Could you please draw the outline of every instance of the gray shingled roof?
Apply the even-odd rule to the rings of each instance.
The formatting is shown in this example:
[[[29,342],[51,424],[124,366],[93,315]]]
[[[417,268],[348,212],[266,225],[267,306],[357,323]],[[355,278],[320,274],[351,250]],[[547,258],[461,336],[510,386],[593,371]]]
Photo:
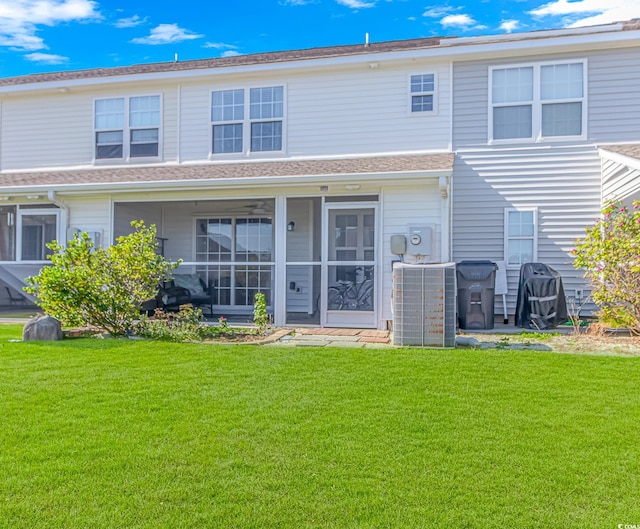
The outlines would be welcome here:
[[[35,83],[142,74],[207,69],[286,62],[290,61],[318,59],[354,55],[364,55],[385,52],[402,51],[437,47],[445,37],[426,38],[392,41],[376,43],[316,48],[277,52],[260,53],[208,59],[144,64],[123,67],[105,68],[47,73],[0,79],[0,86],[8,86]]]
[[[161,182],[211,181],[263,177],[287,177],[325,175],[375,174],[430,171],[452,171],[454,155],[449,153],[444,154],[417,155],[322,160],[225,163],[213,163],[201,165],[189,165],[142,167],[100,168],[85,170],[69,170],[38,172],[10,173],[0,173],[0,189],[20,187],[45,189],[49,186],[71,185],[79,187],[94,184],[148,183]]]
[[[37,83],[109,77],[164,72],[210,69],[284,62],[302,60],[320,59],[354,55],[361,55],[433,48],[440,46],[442,41],[450,42],[457,37],[432,37],[363,44],[315,48],[275,52],[270,52],[209,59],[143,64],[121,67],[56,72],[30,75],[0,79],[0,87]],[[640,18],[621,22],[622,30],[640,30]],[[544,39],[546,30],[528,33],[525,38],[532,38],[532,34]],[[518,40],[518,33],[507,36],[511,40]]]
[[[625,144],[621,145],[613,145],[601,146],[600,149],[611,152],[634,158],[640,159],[640,144]]]

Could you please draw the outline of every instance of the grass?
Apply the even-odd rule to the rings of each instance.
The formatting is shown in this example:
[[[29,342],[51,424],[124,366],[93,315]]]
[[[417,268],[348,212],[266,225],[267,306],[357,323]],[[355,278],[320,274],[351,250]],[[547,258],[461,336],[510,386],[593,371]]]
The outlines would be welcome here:
[[[328,349],[177,344],[115,340],[79,339],[53,344],[7,342],[21,332],[18,326],[0,326],[0,528],[385,528],[505,528],[603,528],[640,523],[640,444],[638,438],[640,359],[508,351],[389,349]]]

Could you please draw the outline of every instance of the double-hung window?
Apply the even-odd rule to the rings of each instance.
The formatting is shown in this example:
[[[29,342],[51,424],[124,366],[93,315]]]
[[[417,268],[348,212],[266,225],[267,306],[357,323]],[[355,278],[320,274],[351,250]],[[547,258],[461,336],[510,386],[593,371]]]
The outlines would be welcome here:
[[[212,151],[213,155],[240,153],[278,151],[283,151],[284,88],[281,86],[256,88],[213,91],[211,115],[212,125]]]
[[[122,98],[96,99],[95,104],[95,159],[121,159],[158,157],[160,140],[160,96],[141,96]]]
[[[435,107],[435,74],[430,74],[410,75],[410,90],[411,98],[410,105],[412,113],[433,112]]]
[[[538,141],[549,139],[567,137],[582,137],[585,132],[585,79],[586,65],[584,61],[502,67],[490,68],[490,136],[492,140],[523,140]]]
[[[534,262],[537,258],[537,208],[520,209],[505,208],[505,259],[509,267],[518,267],[525,263]]]
[[[243,149],[244,96],[244,89],[232,90],[214,91],[212,95],[213,148],[213,154],[232,153],[241,153]]]

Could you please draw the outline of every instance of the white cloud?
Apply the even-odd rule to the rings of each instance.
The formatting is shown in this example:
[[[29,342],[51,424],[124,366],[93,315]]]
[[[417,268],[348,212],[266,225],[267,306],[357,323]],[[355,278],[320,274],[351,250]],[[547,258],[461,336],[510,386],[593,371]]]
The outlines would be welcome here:
[[[69,61],[68,57],[63,56],[54,54],[43,53],[37,52],[25,54],[25,58],[30,61],[39,63],[44,64],[54,65],[67,63]]]
[[[134,16],[117,20],[114,27],[121,28],[126,28],[135,27],[145,23],[147,21],[147,17],[143,18],[135,14]]]
[[[508,33],[510,33],[520,27],[520,22],[517,20],[512,20],[503,20],[500,25],[499,28]]]
[[[467,28],[476,24],[476,22],[470,15],[464,14],[456,14],[454,15],[448,15],[440,20],[440,24],[444,27],[454,27]]]
[[[206,42],[203,46],[204,48],[223,49],[230,50],[237,49],[237,46],[220,42]]]
[[[370,1],[370,2],[359,0],[335,0],[338,4],[355,9],[366,8],[370,8],[375,6],[375,1]]]
[[[133,43],[139,44],[158,45],[167,44],[202,38],[204,35],[195,34],[178,26],[177,24],[161,24],[151,30],[149,35],[145,37],[135,38],[130,41]]]
[[[279,3],[282,5],[295,5],[293,6],[301,5],[305,5],[316,2],[316,0],[281,0]]]
[[[426,17],[435,18],[439,18],[445,16],[455,10],[453,7],[447,6],[428,6],[422,16]]]
[[[229,50],[224,52],[223,52],[221,56],[224,57],[231,57],[241,55],[241,53],[237,51],[233,50]]]
[[[0,0],[0,46],[9,46],[28,51],[48,48],[42,38],[37,36],[38,26],[54,26],[60,23],[79,21],[96,20],[102,18],[97,9],[97,3],[91,0],[15,0],[11,2],[4,0]]]
[[[640,2],[636,0],[608,0],[604,2],[600,0],[580,0],[570,2],[566,0],[555,0],[528,12],[534,17],[557,16],[563,17],[562,21],[565,27],[577,27],[609,23],[627,20],[640,17]]]

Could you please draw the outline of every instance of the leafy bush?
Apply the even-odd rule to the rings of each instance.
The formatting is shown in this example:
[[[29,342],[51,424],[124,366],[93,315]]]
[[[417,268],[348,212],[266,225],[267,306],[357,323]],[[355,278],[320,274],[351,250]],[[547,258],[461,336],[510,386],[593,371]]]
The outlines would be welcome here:
[[[141,315],[139,320],[134,329],[136,334],[143,337],[157,340],[174,341],[178,342],[187,341],[196,341],[202,338],[201,326],[200,323],[203,319],[201,309],[194,309],[189,305],[181,306],[179,312],[175,313],[164,312],[160,309],[156,310],[152,318],[146,315]]]
[[[254,323],[259,329],[262,334],[265,330],[269,322],[269,317],[267,313],[267,307],[266,300],[264,294],[260,292],[255,294],[254,299],[254,306],[253,319]]]
[[[640,205],[636,200],[631,210],[616,202],[609,204],[603,209],[601,218],[592,226],[586,229],[586,236],[577,245],[573,252],[575,256],[574,265],[578,268],[585,268],[585,277],[591,281],[593,290],[591,295],[593,300],[600,308],[600,318],[607,323],[627,327],[636,334],[640,334]]]
[[[36,296],[38,305],[48,314],[58,319],[66,326],[90,325],[114,335],[123,335],[132,329],[134,320],[138,317],[140,304],[156,295],[159,282],[180,263],[171,263],[156,252],[157,244],[155,226],[146,227],[142,221],[131,222],[133,233],[118,238],[116,244],[106,248],[96,248],[86,232],[76,236],[64,247],[55,240],[47,246],[53,251],[49,258],[53,266],[44,266],[38,275],[28,278],[25,291]]]
[[[157,309],[152,317],[143,314],[135,327],[135,333],[140,336],[151,339],[177,342],[190,341],[196,341],[221,338],[233,339],[251,334],[255,335],[257,331],[249,329],[228,327],[224,318],[224,323],[219,326],[201,324],[203,317],[200,309],[194,309],[189,305],[183,305],[178,313],[170,313]]]

